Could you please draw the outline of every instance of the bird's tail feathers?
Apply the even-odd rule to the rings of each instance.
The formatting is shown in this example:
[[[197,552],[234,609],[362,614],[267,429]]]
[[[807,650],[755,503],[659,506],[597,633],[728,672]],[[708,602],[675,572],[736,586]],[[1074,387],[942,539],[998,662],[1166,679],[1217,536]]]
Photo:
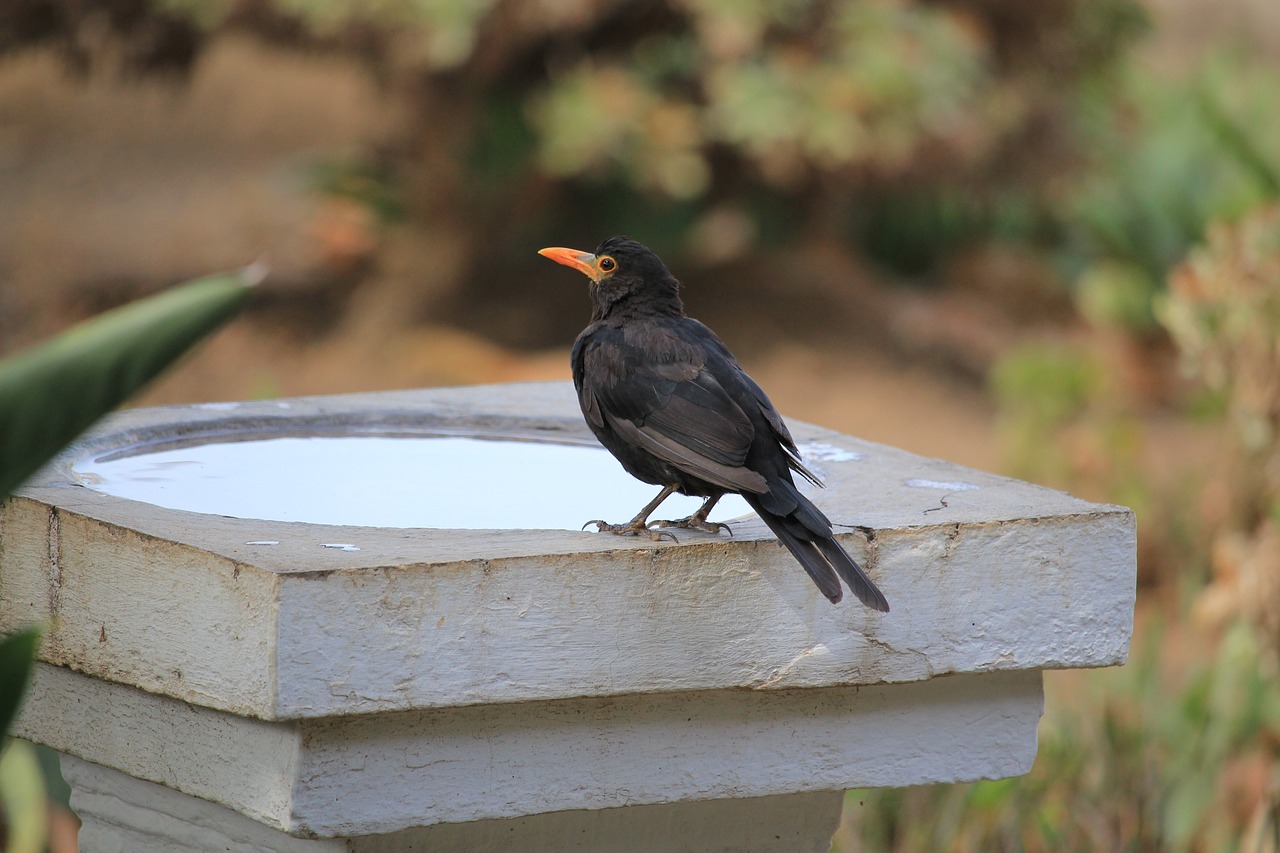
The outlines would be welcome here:
[[[844,597],[838,576],[830,563],[812,541],[801,538],[793,532],[785,517],[775,514],[762,505],[759,496],[743,493],[743,497],[792,554],[806,571],[819,589],[832,603],[838,603]]]
[[[826,597],[834,603],[841,601],[842,595],[839,578],[843,579],[859,600],[869,608],[882,612],[889,612],[889,605],[885,597],[861,568],[833,537],[830,522],[818,508],[789,484],[776,483],[767,495],[742,494],[746,500],[800,563]]]
[[[833,537],[815,539],[813,544],[817,547],[844,580],[854,594],[864,605],[880,612],[889,612],[890,608],[886,598],[860,567]]]

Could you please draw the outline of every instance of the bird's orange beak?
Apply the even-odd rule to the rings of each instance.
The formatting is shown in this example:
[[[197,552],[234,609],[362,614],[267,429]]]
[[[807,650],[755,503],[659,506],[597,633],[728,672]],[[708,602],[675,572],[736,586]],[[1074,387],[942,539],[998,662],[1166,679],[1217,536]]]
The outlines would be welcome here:
[[[598,281],[602,274],[598,267],[596,255],[569,248],[553,247],[539,250],[539,254],[563,265],[574,268],[586,275],[594,281]]]

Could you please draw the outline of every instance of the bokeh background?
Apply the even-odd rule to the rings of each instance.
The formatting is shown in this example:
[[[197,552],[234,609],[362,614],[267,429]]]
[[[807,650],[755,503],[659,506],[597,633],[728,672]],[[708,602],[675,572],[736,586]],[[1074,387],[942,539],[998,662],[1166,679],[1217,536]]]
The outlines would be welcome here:
[[[1276,851],[1280,840],[1280,7],[1274,0],[846,0],[5,0],[0,5],[0,355],[17,351],[80,319],[185,279],[263,259],[273,271],[251,310],[136,402],[150,404],[568,377],[567,349],[589,313],[584,281],[534,254],[548,244],[590,249],[606,236],[625,232],[653,246],[683,280],[689,311],[718,330],[787,416],[1135,508],[1139,521],[1139,608],[1130,664],[1110,671],[1049,674],[1039,757],[1028,777],[993,782],[849,793],[837,851],[995,850]]]

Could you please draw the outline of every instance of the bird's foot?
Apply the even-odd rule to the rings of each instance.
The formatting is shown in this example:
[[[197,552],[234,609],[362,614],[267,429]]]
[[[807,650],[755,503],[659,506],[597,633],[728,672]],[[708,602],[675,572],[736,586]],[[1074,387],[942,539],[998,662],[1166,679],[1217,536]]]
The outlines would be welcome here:
[[[608,532],[616,535],[629,536],[644,536],[654,541],[660,541],[665,538],[673,541],[677,541],[676,537],[670,532],[652,530],[641,520],[635,520],[626,524],[611,524],[599,519],[587,521],[583,526],[584,531],[589,525],[595,525],[598,532]]]
[[[727,531],[732,538],[733,533],[729,525],[705,520],[695,515],[683,519],[675,520],[656,520],[648,523],[648,527],[673,528],[696,530],[713,534]]]

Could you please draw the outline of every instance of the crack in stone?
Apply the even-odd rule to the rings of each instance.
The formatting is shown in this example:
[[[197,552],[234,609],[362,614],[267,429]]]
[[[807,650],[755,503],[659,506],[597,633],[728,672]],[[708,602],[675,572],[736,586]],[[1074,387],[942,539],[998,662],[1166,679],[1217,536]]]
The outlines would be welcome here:
[[[50,616],[55,617],[60,613],[61,607],[62,575],[60,532],[60,515],[56,509],[50,509],[47,533],[48,537],[48,555],[50,567],[49,574],[49,602]]]
[[[950,527],[945,538],[942,559],[946,560],[951,557],[956,543],[961,533],[961,525],[958,522]]]
[[[779,667],[774,668],[773,673],[770,677],[753,685],[757,689],[767,689],[783,680],[801,661],[816,654],[829,653],[828,647],[822,643],[818,643],[804,650],[787,663]]]
[[[886,657],[908,657],[922,664],[926,679],[935,677],[936,673],[927,654],[915,649],[899,649],[880,639],[872,636],[863,637],[869,643],[882,650]]]

